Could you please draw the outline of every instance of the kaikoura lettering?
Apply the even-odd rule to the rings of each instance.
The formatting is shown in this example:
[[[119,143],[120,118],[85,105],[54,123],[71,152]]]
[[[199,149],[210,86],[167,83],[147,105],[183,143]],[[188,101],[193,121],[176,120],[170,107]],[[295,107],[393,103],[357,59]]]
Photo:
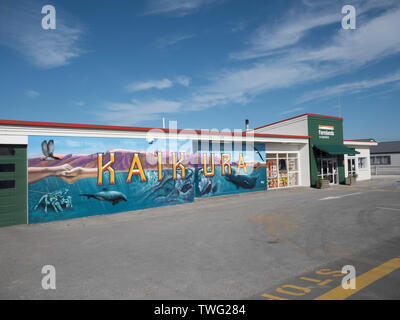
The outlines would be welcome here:
[[[110,154],[110,159],[103,167],[103,155],[102,153],[98,153],[98,185],[102,185],[103,183],[103,172],[104,170],[108,170],[110,174],[110,184],[115,184],[115,172],[113,168],[111,166],[114,162],[114,154],[112,151]]]
[[[146,177],[144,173],[138,153],[135,153],[133,158],[132,162],[128,175],[126,182],[129,183],[131,182],[132,175],[140,175],[140,178],[142,182],[145,182],[146,181]],[[137,169],[135,169],[135,166],[137,166]]]
[[[110,151],[110,160],[105,164],[103,164],[103,153],[98,153],[97,166],[97,185],[103,185],[103,172],[107,170],[109,173],[109,184],[115,184],[115,170],[112,166],[115,162],[115,153]],[[146,182],[147,180],[139,155],[139,153],[134,153],[126,181],[126,183],[130,183],[133,175],[140,175],[140,182]],[[180,154],[180,158],[177,162],[177,157],[176,153],[172,153],[173,165],[172,167],[173,171],[173,179],[177,180],[177,173],[178,167],[181,171],[181,179],[186,179],[184,162],[185,158],[185,153],[181,152]],[[221,172],[222,176],[226,176],[226,168],[229,176],[231,173],[231,154],[222,153],[221,156],[221,165],[222,169]],[[204,176],[213,178],[215,170],[214,154],[211,154],[211,168],[207,170],[207,161],[208,155],[203,153]],[[158,152],[157,155],[158,180],[160,181],[163,179],[162,152]],[[239,173],[242,168],[246,175],[247,173],[246,164],[243,157],[243,154],[239,154],[239,160],[237,164],[237,172]]]

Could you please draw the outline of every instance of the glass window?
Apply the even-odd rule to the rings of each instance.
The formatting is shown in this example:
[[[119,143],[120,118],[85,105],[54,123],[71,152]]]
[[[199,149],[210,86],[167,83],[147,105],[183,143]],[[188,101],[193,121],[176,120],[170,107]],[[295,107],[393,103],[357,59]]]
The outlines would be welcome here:
[[[287,173],[283,173],[279,172],[279,187],[284,187],[288,186],[288,177]]]
[[[355,158],[353,157],[348,157],[348,165],[347,163],[348,176],[351,176],[355,174],[356,173],[355,162]]]
[[[267,153],[266,159],[267,169],[267,181],[269,189],[280,188],[298,185],[299,175],[298,177],[299,166],[298,153]]]
[[[382,159],[382,164],[385,165],[390,165],[391,163],[391,157],[389,156],[383,156]]]
[[[274,160],[267,160],[266,165],[267,163],[267,174],[268,188],[277,188],[278,186],[278,174],[277,165],[277,161],[276,159]]]
[[[298,171],[298,159],[289,159],[288,162],[289,170],[290,172],[297,171]]]
[[[391,163],[391,156],[371,156],[371,165],[390,165]]]
[[[15,188],[15,180],[0,180],[0,189],[6,189]]]
[[[1,146],[0,149],[0,156],[6,156],[13,155],[11,156],[15,155],[15,149],[11,147],[5,146]]]
[[[289,176],[289,186],[293,186],[298,185],[298,174],[296,173],[290,173]]]
[[[287,171],[287,163],[286,159],[279,159],[279,170],[282,171]]]
[[[367,168],[367,158],[365,157],[361,157],[359,158],[358,159],[358,167],[361,169]]]
[[[11,163],[12,164],[0,164],[0,172],[15,172],[15,164]]]

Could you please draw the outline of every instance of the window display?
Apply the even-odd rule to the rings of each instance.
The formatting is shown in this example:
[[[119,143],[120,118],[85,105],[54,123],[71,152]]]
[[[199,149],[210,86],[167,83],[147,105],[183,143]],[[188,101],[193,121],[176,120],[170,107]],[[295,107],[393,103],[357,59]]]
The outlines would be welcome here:
[[[298,153],[267,153],[267,173],[268,187],[269,189],[282,188],[286,187],[295,186],[299,184],[298,177]]]

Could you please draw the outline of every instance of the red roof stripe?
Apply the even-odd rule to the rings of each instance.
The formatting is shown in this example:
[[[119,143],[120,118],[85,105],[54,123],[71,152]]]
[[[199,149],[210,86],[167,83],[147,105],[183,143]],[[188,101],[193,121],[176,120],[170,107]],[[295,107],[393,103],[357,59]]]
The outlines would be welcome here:
[[[12,120],[4,120],[0,119],[0,124],[7,125],[28,126],[51,127],[71,128],[84,129],[116,130],[127,131],[134,131],[147,132],[153,130],[160,130],[164,132],[174,132],[174,130],[159,128],[141,127],[119,126],[84,124],[63,123],[49,122],[28,121]],[[194,132],[199,134],[202,133],[220,135],[229,135],[233,136],[237,134],[233,132],[218,132],[212,131],[206,132],[202,132],[202,130],[197,130],[177,129],[176,133],[192,133]],[[265,137],[288,138],[307,139],[312,138],[309,136],[288,135],[272,134],[260,134],[254,133],[254,137]],[[245,136],[248,134],[242,131],[241,136]]]

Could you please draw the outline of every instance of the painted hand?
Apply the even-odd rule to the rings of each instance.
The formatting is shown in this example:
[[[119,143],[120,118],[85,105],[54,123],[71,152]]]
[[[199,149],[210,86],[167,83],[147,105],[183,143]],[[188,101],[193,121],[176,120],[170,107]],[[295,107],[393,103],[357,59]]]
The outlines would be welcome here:
[[[72,168],[71,166],[71,169],[65,171],[59,176],[61,179],[69,184],[71,184],[78,180],[82,178],[93,177],[97,175],[97,169],[95,168],[86,168],[80,167]]]

